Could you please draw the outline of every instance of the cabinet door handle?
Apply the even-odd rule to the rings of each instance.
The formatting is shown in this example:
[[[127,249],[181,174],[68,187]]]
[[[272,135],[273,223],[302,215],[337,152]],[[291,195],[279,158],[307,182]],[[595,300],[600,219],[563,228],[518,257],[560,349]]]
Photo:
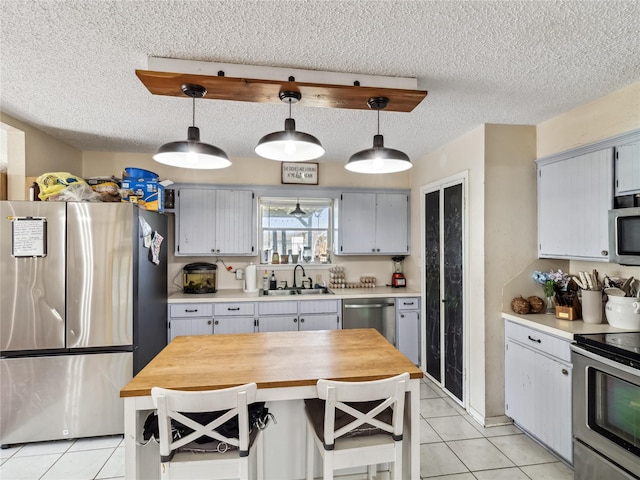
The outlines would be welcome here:
[[[400,318],[404,318],[404,314],[402,314],[401,313]]]
[[[568,375],[568,370],[564,368],[561,371],[563,375],[566,375],[564,376]]]
[[[228,311],[239,311],[240,309],[240,307],[236,307],[234,308],[228,307]]]
[[[214,325],[218,325],[219,323],[219,321],[215,321],[214,324]],[[208,324],[212,323],[210,321],[209,320]]]
[[[293,321],[295,323],[297,323],[297,318],[294,318]]]
[[[188,313],[194,313],[198,312],[198,309],[185,309],[185,312]]]
[[[539,339],[535,339],[531,336],[529,334],[528,338],[529,340],[534,342],[541,343],[541,340]]]
[[[608,251],[606,250],[602,250],[601,253],[602,256],[608,256]]]
[[[414,302],[403,302],[403,305],[414,305]]]
[[[210,320],[206,323],[209,325],[213,324],[212,323],[212,321]],[[216,323],[217,325],[217,320]]]
[[[300,323],[304,323],[304,318],[301,318],[300,321]]]

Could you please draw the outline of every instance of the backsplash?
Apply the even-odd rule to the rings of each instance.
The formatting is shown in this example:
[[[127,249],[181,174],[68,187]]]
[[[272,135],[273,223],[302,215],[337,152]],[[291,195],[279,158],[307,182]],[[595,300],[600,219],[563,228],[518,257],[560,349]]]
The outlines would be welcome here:
[[[305,270],[305,278],[310,277],[314,283],[329,285],[329,269],[333,266],[340,266],[344,268],[346,283],[359,283],[361,276],[376,277],[376,286],[384,286],[390,283],[393,271],[391,257],[363,256],[332,256],[333,264],[308,264],[299,262]],[[214,263],[218,258],[225,263],[218,262],[217,279],[217,290],[234,289],[243,289],[244,280],[236,280],[235,270],[239,269],[245,270],[250,262],[256,263],[260,258],[256,257],[174,257],[172,249],[169,254],[168,276],[169,280],[168,293],[170,295],[181,291],[182,279],[182,268],[189,263],[201,262]],[[278,282],[287,281],[288,287],[292,285],[295,264],[265,265],[256,264],[259,284],[266,269],[269,277],[274,270]],[[408,285],[408,287],[418,290],[419,286]],[[299,285],[301,273],[298,272],[297,282]],[[232,267],[232,271],[227,271],[225,266]]]

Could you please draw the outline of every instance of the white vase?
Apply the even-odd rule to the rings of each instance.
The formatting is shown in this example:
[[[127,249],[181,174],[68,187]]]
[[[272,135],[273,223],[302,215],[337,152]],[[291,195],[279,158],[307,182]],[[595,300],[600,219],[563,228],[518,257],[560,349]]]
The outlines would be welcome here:
[[[603,299],[601,290],[582,290],[581,294],[582,314],[583,321],[586,323],[595,324],[599,324],[602,322],[603,310]]]

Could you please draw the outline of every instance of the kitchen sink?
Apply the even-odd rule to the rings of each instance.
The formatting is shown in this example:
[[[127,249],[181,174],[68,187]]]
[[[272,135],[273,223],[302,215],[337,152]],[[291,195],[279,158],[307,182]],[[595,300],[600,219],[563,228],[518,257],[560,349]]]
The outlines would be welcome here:
[[[288,289],[268,290],[263,292],[264,295],[275,296],[304,295],[314,295],[333,294],[326,288],[313,288],[309,289],[295,288],[286,288]]]

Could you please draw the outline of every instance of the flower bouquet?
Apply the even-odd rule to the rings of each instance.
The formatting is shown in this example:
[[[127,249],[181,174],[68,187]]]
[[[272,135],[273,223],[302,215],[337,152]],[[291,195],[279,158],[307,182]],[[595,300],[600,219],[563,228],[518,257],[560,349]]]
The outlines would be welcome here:
[[[543,286],[546,299],[546,303],[545,314],[555,314],[555,307],[553,299],[556,289],[565,290],[569,281],[569,275],[561,270],[560,269],[556,272],[552,271],[547,272],[535,271],[532,276],[535,282]]]

